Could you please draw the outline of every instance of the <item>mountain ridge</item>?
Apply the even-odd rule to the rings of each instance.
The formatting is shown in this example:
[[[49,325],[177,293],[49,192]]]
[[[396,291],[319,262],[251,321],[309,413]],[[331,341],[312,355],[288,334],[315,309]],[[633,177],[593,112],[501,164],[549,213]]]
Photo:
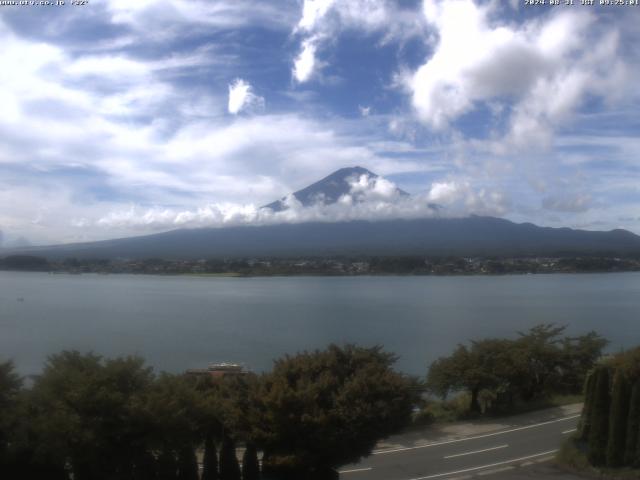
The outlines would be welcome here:
[[[509,256],[543,256],[604,254],[609,255],[640,255],[640,237],[626,230],[592,231],[538,226],[528,222],[518,224],[505,219],[487,216],[448,217],[438,215],[441,207],[431,204],[427,206],[436,214],[428,217],[408,219],[321,221],[180,229],[147,235],[99,241],[6,250],[0,254],[27,254],[44,256],[53,259],[69,258],[98,259],[138,259],[151,258],[184,259],[247,257],[337,256],[342,255]],[[356,195],[355,203],[367,199],[356,196],[362,189],[354,188],[355,183],[364,188],[376,188],[376,183],[381,177],[362,167],[342,168],[293,194],[303,206],[312,206],[320,202],[326,205],[338,202],[343,195]],[[384,185],[386,194],[393,198],[410,198],[408,193],[389,183]],[[288,208],[283,200],[277,200],[261,208],[269,208],[277,212]]]
[[[473,216],[471,217],[407,219],[371,221],[289,223],[263,226],[247,225],[231,227],[180,229],[149,235],[85,243],[30,248],[10,253],[25,253],[53,258],[122,258],[131,259],[156,258],[179,259],[249,257],[333,256],[343,255],[508,256],[614,255],[640,255],[640,237],[626,230],[592,231],[537,226],[532,224],[519,224],[495,217]]]

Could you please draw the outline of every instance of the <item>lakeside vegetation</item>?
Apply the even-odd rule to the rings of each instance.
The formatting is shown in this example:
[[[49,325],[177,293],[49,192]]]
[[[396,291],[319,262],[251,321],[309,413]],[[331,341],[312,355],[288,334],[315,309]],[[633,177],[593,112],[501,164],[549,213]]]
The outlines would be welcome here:
[[[198,480],[198,456],[203,467],[201,479],[309,478],[325,479],[336,478],[335,469],[369,454],[379,440],[409,427],[437,421],[516,412],[579,394],[587,372],[596,364],[607,341],[593,332],[579,337],[562,336],[565,328],[549,324],[539,325],[513,339],[483,339],[459,346],[451,355],[432,363],[425,380],[406,376],[392,369],[396,356],[379,347],[329,346],[326,350],[301,353],[276,360],[270,372],[218,378],[161,373],[157,374],[139,357],[104,358],[90,353],[67,351],[49,357],[42,372],[27,386],[17,374],[11,362],[0,363],[0,475],[10,478],[95,479],[171,479]],[[452,403],[456,405],[453,417],[448,409]],[[242,446],[242,468],[237,461]]]
[[[49,260],[43,257],[27,255],[11,255],[0,259],[0,270],[25,271],[37,271],[59,273],[111,273],[177,275],[182,274],[220,276],[276,276],[309,275],[340,276],[375,275],[491,275],[514,274],[606,272],[640,271],[640,257],[593,256],[574,256],[568,255],[549,257],[433,257],[417,256],[315,257],[273,258],[181,259],[164,259],[156,258],[121,260],[68,258],[59,260]]]
[[[492,338],[473,341],[468,345],[459,345],[450,356],[440,358],[431,364],[426,379],[427,391],[441,398],[441,402],[427,404],[422,413],[425,422],[431,414],[434,420],[445,419],[458,419],[481,415],[509,414],[529,410],[537,406],[541,407],[573,402],[581,398],[583,384],[589,370],[596,364],[608,342],[594,331],[578,337],[563,336],[565,327],[548,324],[541,324],[519,334],[515,339]]]
[[[567,441],[559,455],[560,462],[574,469],[598,474],[613,478],[640,478],[640,347],[615,355],[598,365],[589,374],[585,383],[585,402],[577,434]]]
[[[396,432],[408,423],[419,393],[412,379],[392,370],[395,356],[378,347],[364,348],[348,345],[343,347],[331,346],[324,350],[284,357],[276,361],[271,372],[260,375],[250,374],[219,379],[186,375],[156,374],[138,356],[106,359],[93,354],[66,351],[49,358],[41,375],[37,376],[30,387],[25,387],[10,362],[0,364],[0,477],[90,480],[199,479],[196,451],[204,450],[202,480],[252,480],[259,477],[257,451],[262,450],[262,473],[285,478],[333,478],[337,466],[357,460],[371,451],[378,440]],[[244,446],[243,469],[239,467],[236,451],[239,442]]]

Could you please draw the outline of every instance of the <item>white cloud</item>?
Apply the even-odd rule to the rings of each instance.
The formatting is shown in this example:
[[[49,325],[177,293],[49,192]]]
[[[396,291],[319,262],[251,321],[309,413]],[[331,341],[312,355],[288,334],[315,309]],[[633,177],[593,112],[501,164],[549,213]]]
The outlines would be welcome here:
[[[297,82],[302,83],[309,81],[312,77],[313,72],[326,63],[318,60],[318,53],[325,45],[335,42],[337,36],[344,30],[357,30],[369,33],[374,32],[382,32],[384,36],[380,43],[385,43],[394,38],[406,39],[421,33],[425,22],[411,10],[403,10],[397,3],[386,0],[305,0],[303,4],[300,19],[292,32],[300,36],[301,40],[299,53],[294,60],[292,71],[293,77]]]
[[[155,30],[149,25],[172,25],[169,29],[165,28],[164,35],[177,35],[179,27],[188,28],[198,24],[211,28],[236,28],[253,24],[276,28],[287,28],[291,23],[293,19],[290,13],[291,9],[269,2],[256,2],[249,0],[192,0],[188,2],[181,0],[96,0],[96,3],[104,4],[111,15],[112,22],[118,24],[126,24],[132,26],[138,30]]]
[[[333,204],[324,204],[323,199],[319,197],[314,205],[305,207],[292,194],[284,198],[285,210],[277,212],[250,204],[214,203],[195,209],[184,210],[158,207],[146,209],[133,206],[111,212],[92,223],[84,219],[78,219],[75,223],[108,229],[123,229],[162,230],[181,227],[216,227],[240,225],[263,225],[317,221],[326,222],[360,220],[377,220],[397,218],[417,218],[434,216],[435,212],[429,205],[424,196],[406,197],[398,195],[395,184],[383,178],[375,178],[363,175],[349,179],[350,191]]]
[[[294,61],[294,65],[292,70],[292,74],[295,80],[300,83],[307,82],[311,77],[314,71],[316,64],[316,47],[314,38],[311,38],[303,41],[301,49],[298,55]]]
[[[261,208],[254,204],[212,203],[196,209],[183,210],[159,207],[146,209],[134,206],[113,211],[93,222],[91,226],[109,230],[115,229],[160,230],[190,227],[216,227],[246,225],[269,225],[286,223],[317,222],[335,222],[359,220],[375,220],[427,218],[437,216],[458,217],[473,213],[494,215],[505,213],[510,202],[503,193],[485,188],[475,189],[468,180],[434,182],[427,192],[411,196],[399,195],[396,184],[384,178],[362,175],[349,178],[350,191],[340,197],[336,203],[326,205],[323,198],[317,198],[315,204],[305,207],[291,194],[284,198],[285,210],[275,212],[269,209]],[[437,203],[439,208],[434,208],[432,203]],[[86,220],[82,220],[83,226],[87,226]]]
[[[250,84],[241,79],[236,79],[233,83],[228,86],[229,91],[228,106],[228,112],[232,114],[236,115],[243,111],[260,109],[264,108],[264,98],[253,93],[253,89]]]
[[[589,94],[609,99],[616,90],[602,88],[603,83],[609,86],[613,72],[619,85],[624,85],[625,67],[618,57],[618,42],[616,30],[605,32],[596,25],[596,15],[586,10],[564,9],[517,26],[496,20],[492,17],[499,10],[494,3],[478,5],[473,0],[423,0],[423,15],[437,33],[433,54],[407,81],[416,113],[422,122],[436,130],[446,129],[453,121],[482,105],[490,106],[494,115],[510,109],[495,108],[496,105],[511,105],[506,136],[495,144],[499,154],[512,147],[519,148],[537,144],[548,145],[551,140],[553,128],[577,110]]]
[[[365,117],[369,116],[371,112],[371,107],[369,106],[359,106],[359,111],[362,116]]]
[[[298,29],[308,30],[312,30],[318,21],[323,18],[331,7],[332,7],[336,0],[305,0],[303,5],[302,16],[298,24]]]

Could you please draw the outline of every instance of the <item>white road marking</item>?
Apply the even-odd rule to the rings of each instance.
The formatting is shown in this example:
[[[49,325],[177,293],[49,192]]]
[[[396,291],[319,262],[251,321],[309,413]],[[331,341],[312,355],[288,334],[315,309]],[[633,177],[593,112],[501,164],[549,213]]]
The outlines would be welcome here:
[[[494,469],[481,472],[478,473],[478,476],[484,476],[498,473],[511,470],[515,468],[514,466],[505,466],[507,467],[502,467]]]
[[[562,432],[562,434],[566,434],[571,433],[577,431],[577,428],[572,429],[568,430]]]
[[[549,451],[527,456],[495,463],[478,467],[474,467],[456,471],[443,473],[420,477],[413,478],[409,480],[424,480],[458,474],[472,471],[481,470],[498,466],[521,461],[533,458],[552,454],[558,451],[556,450]]]
[[[337,472],[341,474],[352,473],[368,471],[372,470],[372,467],[367,467],[369,468],[364,468],[345,470],[344,470]]]
[[[372,455],[379,455],[399,452],[431,447],[448,444],[484,438],[529,429],[551,424],[574,419],[580,417],[581,415],[572,416],[540,423],[501,431],[453,440],[431,443],[410,447],[403,447],[376,451],[372,452]]]
[[[447,459],[459,457],[469,455],[491,451],[504,448],[506,448],[509,446],[506,444],[504,445],[499,446],[468,452],[462,453],[446,456],[443,458]]]

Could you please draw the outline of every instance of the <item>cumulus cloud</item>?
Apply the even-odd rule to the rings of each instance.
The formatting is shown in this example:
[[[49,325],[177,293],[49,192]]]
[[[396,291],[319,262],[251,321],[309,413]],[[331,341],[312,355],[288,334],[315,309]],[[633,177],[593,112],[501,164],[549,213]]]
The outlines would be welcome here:
[[[401,195],[394,183],[384,178],[361,175],[347,179],[351,189],[334,203],[327,204],[322,197],[318,197],[313,205],[304,206],[291,194],[283,199],[285,209],[278,211],[259,207],[254,204],[212,203],[196,209],[181,209],[157,207],[146,209],[134,206],[113,211],[94,221],[86,219],[75,219],[77,224],[108,229],[166,230],[174,228],[217,227],[247,225],[270,225],[286,223],[319,222],[338,222],[360,220],[376,221],[401,218],[410,219],[443,216],[452,217],[465,216],[473,213],[493,215],[505,212],[509,202],[504,194],[484,188],[477,190],[467,181],[436,181],[426,192],[411,196]]]
[[[335,42],[337,36],[344,30],[356,30],[368,33],[379,32],[383,33],[382,44],[396,38],[407,39],[422,32],[424,22],[416,16],[414,11],[402,9],[397,3],[386,0],[304,0],[300,18],[292,32],[300,37],[300,50],[293,62],[292,74],[294,79],[299,83],[307,82],[313,77],[313,73],[319,70],[326,63],[318,60],[318,53],[326,45]]]
[[[498,3],[492,2],[480,5],[471,0],[444,1],[440,0],[424,0],[422,13],[437,35],[433,53],[424,64],[406,79],[416,113],[422,122],[436,130],[443,130],[460,117],[482,106],[506,105],[511,108],[493,109],[494,113],[509,112],[508,125],[503,145],[518,147],[549,142],[553,127],[576,111],[589,95],[609,99],[616,90],[602,87],[615,81],[624,86],[625,68],[618,54],[618,32],[598,28],[596,15],[586,9],[566,9],[517,25],[495,20]]]
[[[427,194],[428,201],[436,204],[445,207],[445,214],[463,215],[472,213],[476,214],[499,215],[503,215],[509,210],[510,204],[509,198],[499,189],[480,186],[476,186],[468,179],[463,179],[459,180],[446,180],[434,182]]]
[[[250,84],[241,79],[236,79],[233,83],[228,86],[229,91],[228,106],[228,112],[232,114],[236,115],[242,111],[255,110],[264,108],[264,98],[253,93],[253,89]]]
[[[295,80],[300,83],[304,83],[310,79],[314,71],[316,64],[316,60],[315,56],[316,52],[316,47],[315,42],[318,41],[314,38],[308,38],[302,44],[301,49],[298,55],[294,61],[294,65],[292,70],[292,74]]]
[[[318,21],[323,18],[331,7],[332,7],[336,0],[305,0],[303,4],[302,16],[296,28],[303,30],[312,30]]]

